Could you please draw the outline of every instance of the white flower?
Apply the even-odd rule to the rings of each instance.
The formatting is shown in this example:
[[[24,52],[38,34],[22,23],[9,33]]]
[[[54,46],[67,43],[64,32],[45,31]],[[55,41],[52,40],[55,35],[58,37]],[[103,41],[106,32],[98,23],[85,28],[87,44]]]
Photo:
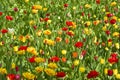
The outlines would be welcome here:
[[[13,29],[15,28],[8,28],[8,32],[11,34],[13,34],[15,30]]]

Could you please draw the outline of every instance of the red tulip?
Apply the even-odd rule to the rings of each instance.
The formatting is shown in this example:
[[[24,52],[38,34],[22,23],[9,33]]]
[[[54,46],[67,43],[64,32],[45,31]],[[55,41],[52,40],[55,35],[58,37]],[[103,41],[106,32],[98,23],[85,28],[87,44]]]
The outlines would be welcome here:
[[[13,20],[13,17],[11,16],[6,16],[6,20],[10,20],[9,21]]]
[[[30,58],[28,58],[28,60],[30,63],[34,63],[35,61],[35,57],[34,56]]]
[[[107,30],[104,32],[108,35],[110,35],[110,31],[108,30]]]
[[[81,54],[83,56],[85,56],[87,51],[85,50],[83,50]]]
[[[107,14],[107,17],[112,17],[113,15],[114,14],[111,13]]]
[[[117,53],[113,53],[109,56],[113,57],[117,57],[119,55]]]
[[[108,75],[111,76],[113,75],[113,70],[108,70]]]
[[[20,46],[18,50],[20,51],[21,50],[27,50],[27,46]]]
[[[56,62],[60,61],[60,58],[56,56],[54,56],[50,58],[49,61]]]
[[[62,30],[63,31],[67,31],[69,29],[67,27],[63,27]]]
[[[94,70],[90,71],[87,75],[88,80],[89,79],[92,78],[96,78],[99,74],[97,71]]]
[[[20,71],[19,70],[19,67],[17,65],[15,68],[16,72]]]
[[[50,18],[43,18],[45,19],[43,20],[47,22],[49,19]]]
[[[0,16],[2,16],[3,12],[0,12]]]
[[[83,46],[83,42],[79,42],[81,41],[75,43],[75,47],[80,48]]]
[[[66,25],[69,26],[73,26],[73,22],[71,21],[66,21]]]
[[[111,19],[110,22],[110,24],[115,24],[116,22],[116,20],[115,19]]]
[[[18,10],[17,6],[16,8],[15,6],[14,11],[17,12]]]
[[[100,0],[96,0],[96,4],[100,4]]]
[[[62,78],[66,76],[65,72],[57,72],[56,76],[59,78]]]
[[[74,36],[75,35],[71,32],[69,31],[65,33],[70,36]]]
[[[108,62],[112,64],[119,62],[118,61],[117,55],[118,54],[114,53],[110,55],[110,58],[108,58]]]
[[[8,30],[7,29],[3,29],[1,30],[2,34],[8,33]]]
[[[33,27],[36,31],[37,27],[37,26],[33,26]]]
[[[68,4],[64,4],[64,7],[68,7]]]
[[[16,78],[15,74],[8,74],[7,77],[9,80],[16,80]]]
[[[84,16],[84,12],[82,12],[81,15]]]

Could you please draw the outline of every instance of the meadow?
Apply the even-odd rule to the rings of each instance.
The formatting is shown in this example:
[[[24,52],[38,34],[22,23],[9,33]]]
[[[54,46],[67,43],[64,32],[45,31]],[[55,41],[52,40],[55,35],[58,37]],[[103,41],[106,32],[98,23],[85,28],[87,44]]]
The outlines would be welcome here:
[[[120,78],[120,20],[120,0],[0,0],[0,80],[119,80]]]

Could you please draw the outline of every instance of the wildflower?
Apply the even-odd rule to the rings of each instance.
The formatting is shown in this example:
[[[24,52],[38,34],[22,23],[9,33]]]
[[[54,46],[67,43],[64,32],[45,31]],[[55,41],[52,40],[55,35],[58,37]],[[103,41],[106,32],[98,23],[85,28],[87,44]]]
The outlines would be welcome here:
[[[20,74],[17,74],[15,75],[16,79],[17,80],[21,79],[20,78]]]
[[[47,68],[43,70],[45,71],[45,73],[50,76],[55,76],[56,74],[56,73],[53,69]]]
[[[29,22],[29,26],[30,24],[31,26],[35,24],[35,22],[36,21],[32,20]]]
[[[62,38],[60,37],[56,37],[56,42],[61,42],[62,40]]]
[[[31,46],[32,47],[28,47],[27,49],[27,53],[28,52],[34,55],[38,55],[38,54],[35,48]]]
[[[42,32],[41,30],[38,30],[36,33],[37,36],[41,36]]]
[[[76,7],[74,5],[73,10],[76,10]]]
[[[101,30],[106,31],[107,27],[105,26],[101,28],[103,29]]]
[[[35,57],[34,56],[30,58],[28,58],[28,60],[30,63],[34,63],[35,61]]]
[[[32,13],[36,14],[37,12],[38,14],[38,10],[34,9],[32,9]]]
[[[74,46],[78,48],[81,48],[83,46],[83,42],[77,41],[79,42],[76,42]]]
[[[25,54],[25,50],[21,50],[17,52],[18,55],[22,55]]]
[[[78,66],[79,64],[79,60],[74,60],[74,63],[73,61],[74,66]]]
[[[73,22],[71,21],[66,21],[66,25],[69,26],[73,26]]]
[[[56,75],[56,77],[61,78],[65,77],[66,76],[65,72],[60,71],[62,72],[57,72]]]
[[[19,67],[17,65],[15,68],[16,72],[20,71],[19,70]]]
[[[91,8],[91,5],[89,4],[85,4],[85,8]]]
[[[105,63],[105,60],[104,59],[100,59],[100,63],[103,64]]]
[[[96,0],[96,4],[100,4],[100,0]]]
[[[33,4],[32,9],[39,10],[43,9],[42,8],[42,6],[40,5],[34,5]]]
[[[26,37],[21,35],[20,37],[19,35],[19,40],[23,42],[26,42]]]
[[[64,7],[68,7],[68,4],[66,3],[65,2]]]
[[[112,16],[112,20],[113,19],[117,21],[117,17],[116,16]]]
[[[46,23],[49,19],[50,18],[44,18],[44,20]]]
[[[120,79],[120,74],[118,72],[118,75],[117,73],[115,77],[118,79]]]
[[[118,74],[118,69],[113,69],[113,74],[116,75]]]
[[[18,50],[18,46],[14,46],[13,48],[16,53]]]
[[[110,35],[110,31],[108,30],[107,30],[104,32],[108,35]]]
[[[61,53],[64,55],[66,55],[67,51],[66,50],[62,50]]]
[[[0,12],[0,16],[2,16],[3,12]]]
[[[11,21],[13,20],[13,17],[11,16],[6,16],[6,20]]]
[[[117,27],[119,26],[115,24],[113,25],[115,29],[119,28]]]
[[[105,75],[106,74],[108,74],[108,69],[106,67],[104,70]]]
[[[114,1],[113,3],[112,1],[110,5],[112,6],[116,6],[117,3]]]
[[[45,59],[40,57],[35,57],[35,62],[40,63],[45,61]]]
[[[14,11],[17,12],[18,10],[17,6],[16,8],[15,6]]]
[[[48,20],[47,22],[49,25],[52,21],[53,20]]]
[[[14,28],[8,28],[8,32],[11,34],[14,34],[14,30],[15,32]]]
[[[19,51],[22,50],[27,50],[27,46],[20,46],[18,49]]]
[[[92,34],[91,33],[90,29],[86,28],[84,28],[84,33],[88,35]]]
[[[66,57],[62,57],[61,61],[62,59],[62,62],[66,62]]]
[[[65,40],[66,45],[67,44],[69,43],[69,39],[67,37]]]
[[[81,55],[82,56],[84,57],[86,55],[87,51],[86,50],[82,50]]]
[[[47,11],[49,9],[47,8],[43,8],[43,11]]]
[[[0,74],[7,74],[7,72],[6,68],[0,68]]]
[[[42,67],[38,66],[40,67],[35,67],[35,70],[38,74],[39,73],[43,71],[43,67]]]
[[[57,62],[61,59],[58,58],[60,57],[54,56],[49,59],[49,60],[53,62]]]
[[[105,50],[108,51],[110,49],[107,47],[105,47]]]
[[[115,37],[119,37],[120,33],[118,32],[114,32],[112,35]]]
[[[30,1],[29,0],[25,0],[26,3]]]
[[[8,80],[16,80],[16,75],[14,74],[8,74],[7,77]]]
[[[8,30],[6,29],[2,29],[1,32],[3,34],[8,33]]]
[[[44,54],[44,50],[40,49],[39,53],[40,51],[40,54]]]
[[[112,64],[119,62],[118,61],[117,54],[116,53],[112,53],[110,57],[109,59],[108,57],[108,62]]]
[[[83,67],[79,67],[79,71],[83,73],[85,72],[85,68]]]
[[[116,20],[115,19],[111,19],[110,22],[111,24],[115,24],[116,22]]]
[[[24,78],[25,77],[27,79],[32,80],[30,79],[34,80],[35,79],[35,75],[29,72],[25,72],[22,74]]]
[[[51,33],[51,31],[49,30],[45,30],[43,33],[46,35],[50,35]]]
[[[113,14],[112,13],[108,13],[107,16],[108,18],[113,16]]]
[[[74,36],[74,32],[70,30],[71,31],[66,32],[66,34],[70,36]]]
[[[94,21],[93,22],[94,25],[97,25],[101,22],[98,20]]]
[[[99,74],[97,71],[94,70],[90,71],[87,75],[88,80],[89,79],[92,78],[96,78]]]
[[[77,52],[73,52],[72,55],[73,58],[77,58],[78,57],[78,53]]]
[[[113,70],[108,70],[108,75],[111,76],[113,75]]]
[[[15,63],[12,63],[11,66],[12,70],[13,69],[16,67]]]
[[[120,49],[119,43],[115,43],[115,45],[116,49]]]
[[[43,42],[46,44],[54,46],[55,42],[54,41],[49,39],[45,39]]]
[[[57,64],[55,63],[50,63],[49,62],[48,67],[54,69],[58,68]]]
[[[86,27],[90,26],[91,22],[90,21],[86,21],[85,24]]]

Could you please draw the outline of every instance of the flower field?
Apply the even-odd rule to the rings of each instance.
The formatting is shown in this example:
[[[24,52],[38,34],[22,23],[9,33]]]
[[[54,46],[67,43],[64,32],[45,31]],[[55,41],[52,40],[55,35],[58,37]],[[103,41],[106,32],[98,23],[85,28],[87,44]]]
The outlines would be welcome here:
[[[0,0],[0,80],[119,80],[120,78],[120,0]]]

